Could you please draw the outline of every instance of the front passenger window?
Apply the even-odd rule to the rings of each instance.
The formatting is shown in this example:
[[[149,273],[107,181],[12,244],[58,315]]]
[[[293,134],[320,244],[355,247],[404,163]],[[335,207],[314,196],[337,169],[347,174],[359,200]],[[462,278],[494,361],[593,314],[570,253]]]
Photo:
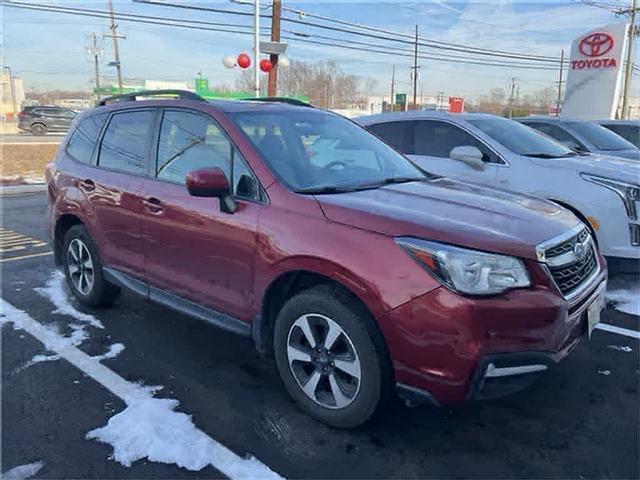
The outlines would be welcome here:
[[[188,172],[196,169],[219,167],[230,179],[231,151],[232,147],[230,142],[215,121],[210,117],[199,113],[184,111],[165,111],[163,116],[158,146],[156,173],[157,178],[176,183],[183,184]]]

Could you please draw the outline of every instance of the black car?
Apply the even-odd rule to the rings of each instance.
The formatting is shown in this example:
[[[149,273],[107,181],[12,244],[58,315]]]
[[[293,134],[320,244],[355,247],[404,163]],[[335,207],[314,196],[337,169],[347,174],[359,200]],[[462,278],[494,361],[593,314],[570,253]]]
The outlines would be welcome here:
[[[18,128],[23,131],[30,132],[35,135],[44,135],[48,132],[63,132],[67,131],[76,115],[76,112],[67,108],[56,106],[27,106],[18,115],[19,121]]]

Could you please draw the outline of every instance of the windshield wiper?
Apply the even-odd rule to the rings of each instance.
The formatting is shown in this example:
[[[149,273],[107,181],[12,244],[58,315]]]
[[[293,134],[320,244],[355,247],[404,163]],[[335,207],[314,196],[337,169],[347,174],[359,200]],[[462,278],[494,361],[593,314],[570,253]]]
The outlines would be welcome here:
[[[521,155],[535,158],[552,159],[563,158],[561,157],[572,155],[572,152],[567,155],[557,155],[541,152],[538,153],[534,152],[530,152],[528,153],[524,153]]]
[[[356,186],[319,186],[317,187],[311,187],[295,190],[296,193],[307,194],[329,194],[340,193],[353,192],[361,189]]]

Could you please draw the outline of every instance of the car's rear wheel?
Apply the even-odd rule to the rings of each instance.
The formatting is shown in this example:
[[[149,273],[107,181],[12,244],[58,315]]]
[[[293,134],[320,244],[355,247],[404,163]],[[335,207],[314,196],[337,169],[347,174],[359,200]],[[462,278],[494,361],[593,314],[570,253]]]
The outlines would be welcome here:
[[[358,426],[368,421],[388,396],[391,384],[391,376],[385,348],[380,335],[368,313],[356,299],[332,285],[320,285],[297,294],[284,305],[277,317],[274,333],[274,348],[278,370],[289,393],[303,410],[319,420],[333,426],[346,428]]]
[[[94,244],[86,228],[81,225],[75,225],[65,233],[62,256],[64,271],[69,288],[75,297],[82,303],[89,306],[109,305],[119,294],[119,288],[109,283],[104,277],[102,267]]]
[[[36,123],[31,126],[31,131],[33,135],[41,136],[46,134],[48,130],[46,126],[47,125],[45,125],[41,123]]]

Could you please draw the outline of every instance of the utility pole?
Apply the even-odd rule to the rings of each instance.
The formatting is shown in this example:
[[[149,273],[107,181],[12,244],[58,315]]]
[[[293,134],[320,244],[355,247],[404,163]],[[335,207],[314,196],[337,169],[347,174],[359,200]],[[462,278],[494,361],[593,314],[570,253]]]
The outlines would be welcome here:
[[[517,78],[512,76],[511,81],[510,89],[509,106],[509,118],[513,118],[513,105],[515,101],[517,93],[518,86],[517,83]]]
[[[632,80],[633,52],[633,47],[636,31],[635,21],[637,10],[638,12],[637,0],[633,0],[631,6],[628,10],[619,12],[623,14],[628,13],[630,16],[627,38],[626,62],[623,91],[622,112],[621,116],[623,119],[629,117],[629,93]]]
[[[90,35],[91,40],[91,44],[87,49],[90,54],[93,58],[94,66],[94,70],[96,90],[97,102],[101,101],[100,100],[100,92],[99,69],[99,61],[100,51],[97,45],[97,39],[96,34],[92,32]]]
[[[418,68],[420,68],[418,65],[418,26],[416,23],[415,30],[414,56],[414,64],[412,68],[413,74],[413,105],[416,109],[417,97],[417,86]]]
[[[260,58],[260,0],[254,0],[254,73],[254,94],[255,98],[260,98],[260,70],[259,66]]]
[[[395,65],[392,65],[391,89],[390,100],[390,107],[392,112],[395,110],[394,105],[395,105],[394,96],[395,76]]]
[[[280,42],[281,20],[281,0],[272,0],[272,7],[271,32],[271,42]],[[270,54],[270,60],[272,67],[268,76],[268,96],[272,97],[277,96],[277,80],[278,66],[277,64],[279,55],[274,54]]]
[[[563,79],[564,60],[564,56],[565,52],[563,48],[561,52],[561,57],[559,73],[558,87],[558,91],[556,107],[556,116],[559,116],[560,114],[561,99]]]
[[[2,67],[7,71],[9,82],[12,106],[12,113],[14,117],[17,113],[17,103],[15,90],[15,86],[14,77],[9,66]]]
[[[120,60],[118,43],[118,39],[125,39],[126,37],[117,34],[117,25],[115,21],[115,16],[113,7],[112,0],[108,0],[108,6],[110,14],[110,34],[105,34],[104,37],[112,38],[113,43],[114,57],[114,61],[116,69],[119,92],[122,93],[123,91],[123,85]]]

